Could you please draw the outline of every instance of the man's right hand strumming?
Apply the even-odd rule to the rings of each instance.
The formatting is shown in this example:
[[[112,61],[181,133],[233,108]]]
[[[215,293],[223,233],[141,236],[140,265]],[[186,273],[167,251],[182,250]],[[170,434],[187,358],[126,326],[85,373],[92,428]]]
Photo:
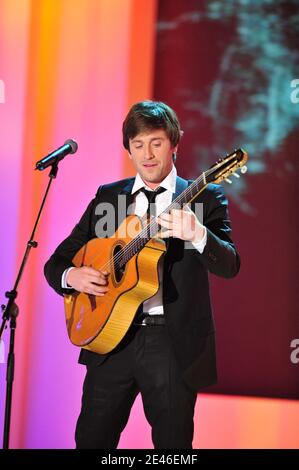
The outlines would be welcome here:
[[[99,296],[104,296],[108,291],[108,279],[109,273],[106,271],[100,271],[95,269],[91,267],[83,266],[84,267],[70,269],[70,270],[67,274],[66,281],[68,285],[77,291]]]

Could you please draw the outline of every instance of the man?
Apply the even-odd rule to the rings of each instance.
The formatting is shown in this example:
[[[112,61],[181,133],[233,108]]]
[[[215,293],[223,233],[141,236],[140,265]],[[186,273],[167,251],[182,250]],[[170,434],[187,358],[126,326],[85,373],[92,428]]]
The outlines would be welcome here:
[[[191,206],[161,214],[180,193],[192,183],[177,176],[174,164],[181,134],[180,126],[175,112],[163,102],[143,101],[132,106],[123,124],[123,142],[137,173],[136,177],[101,186],[80,220],[68,238],[60,244],[45,266],[45,275],[50,285],[60,294],[69,293],[73,290],[103,297],[110,288],[108,271],[101,272],[88,266],[74,267],[72,260],[77,251],[91,239],[105,234],[97,233],[96,226],[99,219],[95,209],[102,202],[111,203],[116,210],[116,220],[118,220],[118,200],[120,195],[126,195],[128,208],[140,217],[147,213],[151,192],[156,191],[155,207],[161,229],[159,236],[165,239],[167,250],[158,267],[160,283],[159,291],[141,306],[135,320],[122,341],[110,354],[102,355],[82,349],[79,362],[88,366],[84,384],[81,410],[76,429],[76,448],[116,448],[122,431],[126,425],[136,394],[141,393],[146,417],[152,428],[152,437],[155,448],[192,448],[194,408],[198,389],[216,382],[216,369],[214,327],[209,296],[208,271],[226,278],[234,277],[239,271],[239,257],[231,240],[226,200],[221,186],[210,184],[193,202]],[[196,217],[195,203],[201,203],[203,208],[203,223]]]

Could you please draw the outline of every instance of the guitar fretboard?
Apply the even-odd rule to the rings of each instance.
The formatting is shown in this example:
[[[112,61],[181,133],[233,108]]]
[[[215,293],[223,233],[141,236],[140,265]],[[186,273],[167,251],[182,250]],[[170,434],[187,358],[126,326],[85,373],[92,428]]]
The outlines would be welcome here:
[[[192,201],[210,182],[221,181],[229,174],[230,174],[245,163],[247,160],[247,155],[242,149],[238,149],[219,161],[208,170],[204,172],[185,189],[161,214],[169,213],[173,209],[181,208],[186,204]],[[109,261],[109,265],[112,261],[116,269],[120,269],[135,255],[143,248],[150,239],[154,237],[161,228],[154,218],[143,228],[141,232],[126,245],[118,251],[116,255]]]

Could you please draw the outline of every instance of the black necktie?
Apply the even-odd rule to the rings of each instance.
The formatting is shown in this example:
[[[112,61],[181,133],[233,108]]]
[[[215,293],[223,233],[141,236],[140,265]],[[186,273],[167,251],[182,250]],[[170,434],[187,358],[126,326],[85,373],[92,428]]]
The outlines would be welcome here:
[[[156,214],[156,209],[155,200],[158,194],[162,193],[162,192],[166,191],[166,188],[160,187],[156,190],[153,191],[149,190],[148,190],[143,187],[140,191],[144,192],[148,200],[149,205],[148,203],[147,215],[153,215],[155,218]]]

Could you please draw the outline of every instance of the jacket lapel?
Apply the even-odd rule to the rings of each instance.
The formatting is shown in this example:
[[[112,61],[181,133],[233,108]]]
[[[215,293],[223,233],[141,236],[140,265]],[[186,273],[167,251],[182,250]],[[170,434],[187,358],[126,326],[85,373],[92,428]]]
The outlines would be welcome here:
[[[174,201],[188,186],[188,181],[178,176],[176,178],[176,189],[174,194],[173,195],[172,201]]]
[[[126,182],[122,189],[120,193],[122,195],[120,196],[125,196],[124,200],[125,212],[127,217],[129,215],[128,210],[129,210],[129,206],[134,202],[134,197],[135,195],[131,193],[132,189],[134,184],[135,178],[129,178]]]

